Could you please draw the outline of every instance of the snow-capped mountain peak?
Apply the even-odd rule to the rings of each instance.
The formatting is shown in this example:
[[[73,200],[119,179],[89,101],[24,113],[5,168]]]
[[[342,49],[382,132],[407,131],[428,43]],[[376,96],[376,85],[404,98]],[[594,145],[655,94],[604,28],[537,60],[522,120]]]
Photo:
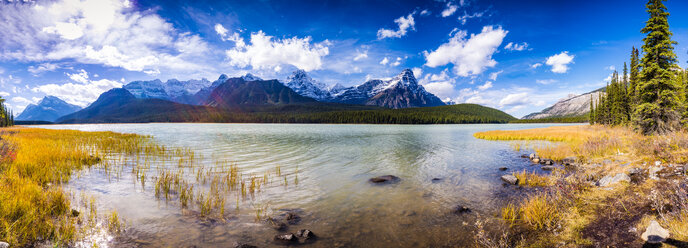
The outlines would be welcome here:
[[[244,79],[242,80],[249,81],[261,81],[264,80],[259,77],[255,76],[250,73],[248,73],[240,78]]]
[[[301,95],[313,98],[319,100],[325,100],[330,98],[331,96],[329,91],[325,85],[312,79],[304,70],[299,69],[295,71],[291,75],[287,77],[285,85]]]

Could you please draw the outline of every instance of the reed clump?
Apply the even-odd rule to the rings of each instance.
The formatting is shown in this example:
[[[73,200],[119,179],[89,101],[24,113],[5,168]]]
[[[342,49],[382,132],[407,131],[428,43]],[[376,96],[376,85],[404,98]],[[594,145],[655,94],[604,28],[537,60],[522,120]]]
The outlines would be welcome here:
[[[523,171],[519,172],[514,172],[513,175],[519,179],[519,185],[530,187],[543,187],[550,186],[554,184],[554,178],[548,175],[540,174],[533,172],[528,172],[524,169]]]

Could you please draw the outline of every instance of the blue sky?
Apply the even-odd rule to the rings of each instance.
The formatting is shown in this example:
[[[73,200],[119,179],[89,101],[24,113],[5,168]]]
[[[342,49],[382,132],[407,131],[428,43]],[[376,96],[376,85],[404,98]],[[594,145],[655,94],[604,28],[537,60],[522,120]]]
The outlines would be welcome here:
[[[283,79],[297,68],[305,69],[313,78],[326,84],[358,85],[369,79],[392,77],[405,68],[412,68],[422,84],[430,91],[444,99],[482,104],[503,110],[517,117],[539,110],[570,94],[584,93],[603,86],[614,68],[620,71],[629,57],[632,46],[641,47],[643,35],[639,32],[647,18],[644,0],[604,1],[311,1],[179,1],[66,0],[47,2],[15,2],[4,0],[0,5],[0,94],[16,112],[48,95],[54,95],[74,104],[86,106],[104,91],[135,80],[162,79],[215,79],[222,73],[237,77],[248,72],[261,77]],[[681,66],[685,68],[688,57],[688,2],[673,0],[666,3],[671,16],[669,20]]]

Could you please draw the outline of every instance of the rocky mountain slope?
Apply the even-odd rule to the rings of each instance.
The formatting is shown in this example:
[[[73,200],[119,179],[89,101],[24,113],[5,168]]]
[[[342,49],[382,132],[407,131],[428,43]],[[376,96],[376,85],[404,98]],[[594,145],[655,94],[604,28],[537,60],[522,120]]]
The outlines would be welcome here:
[[[290,88],[275,80],[269,80],[247,81],[242,78],[230,78],[218,86],[213,90],[208,98],[204,103],[204,105],[215,107],[230,107],[240,105],[259,105],[282,104],[292,104],[316,102],[316,100],[312,98],[300,95]]]
[[[56,120],[60,117],[69,114],[73,113],[81,109],[81,107],[67,103],[61,99],[54,96],[46,96],[36,104],[32,104],[28,105],[20,115],[16,117],[16,120],[29,121],[48,121],[52,122]]]
[[[600,94],[604,94],[604,88],[579,95],[573,95],[563,99],[551,106],[542,110],[542,111],[530,114],[523,117],[522,119],[537,119],[561,117],[567,117],[584,115],[590,112],[590,105],[591,97],[595,105],[596,104]]]

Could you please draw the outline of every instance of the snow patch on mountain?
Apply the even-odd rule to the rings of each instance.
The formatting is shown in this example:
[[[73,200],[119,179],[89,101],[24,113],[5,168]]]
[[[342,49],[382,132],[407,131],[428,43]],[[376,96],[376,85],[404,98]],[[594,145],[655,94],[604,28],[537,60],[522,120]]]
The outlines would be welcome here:
[[[327,100],[331,98],[330,92],[325,85],[313,79],[303,70],[300,69],[295,71],[291,75],[287,77],[285,86],[290,88],[299,94],[303,96],[310,97],[322,101]]]

